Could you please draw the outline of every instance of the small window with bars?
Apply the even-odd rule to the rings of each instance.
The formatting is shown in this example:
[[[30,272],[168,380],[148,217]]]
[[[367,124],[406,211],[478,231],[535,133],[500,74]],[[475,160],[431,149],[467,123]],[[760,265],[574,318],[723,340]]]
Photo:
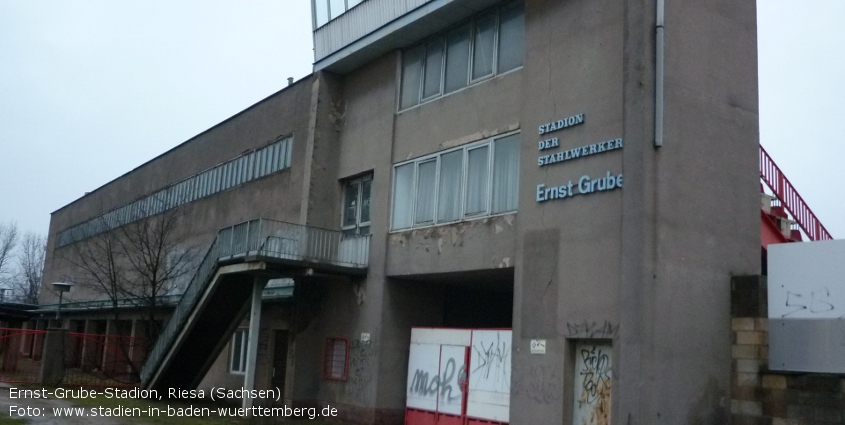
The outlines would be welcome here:
[[[348,359],[349,342],[348,338],[327,338],[326,342],[323,372],[324,379],[345,381],[347,379]]]

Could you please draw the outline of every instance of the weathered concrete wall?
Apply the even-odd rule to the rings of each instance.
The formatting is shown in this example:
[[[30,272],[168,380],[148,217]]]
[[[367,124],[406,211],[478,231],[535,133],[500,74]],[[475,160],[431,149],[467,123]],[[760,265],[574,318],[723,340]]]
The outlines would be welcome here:
[[[281,136],[293,135],[293,148],[290,168],[217,194],[187,204],[168,214],[177,214],[179,222],[178,229],[172,236],[183,243],[185,249],[196,249],[200,260],[220,228],[255,218],[267,218],[297,223],[300,212],[300,196],[302,189],[309,119],[309,110],[313,78],[306,78],[264,100],[85,196],[52,214],[44,276],[45,289],[49,283],[73,278],[75,272],[65,259],[73,254],[73,247],[54,248],[55,236],[58,232],[169,185],[174,182],[231,159],[245,151],[263,146]],[[82,300],[105,297],[95,291],[85,292],[85,288],[75,288],[70,300]],[[56,303],[58,298],[49,289],[41,292],[41,303]]]

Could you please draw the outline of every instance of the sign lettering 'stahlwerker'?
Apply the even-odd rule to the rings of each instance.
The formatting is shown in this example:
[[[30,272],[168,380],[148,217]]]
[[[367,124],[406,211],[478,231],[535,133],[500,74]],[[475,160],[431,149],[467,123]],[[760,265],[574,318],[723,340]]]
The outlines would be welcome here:
[[[543,166],[578,158],[623,148],[623,140],[620,138],[584,146],[538,157],[538,166]]]

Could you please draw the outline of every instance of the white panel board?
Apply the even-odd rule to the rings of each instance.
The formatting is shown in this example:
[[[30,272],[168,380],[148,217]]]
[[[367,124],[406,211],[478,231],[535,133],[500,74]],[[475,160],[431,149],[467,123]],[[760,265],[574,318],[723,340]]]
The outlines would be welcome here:
[[[781,371],[839,374],[845,373],[845,320],[839,319],[769,319],[769,369]]]
[[[768,253],[768,298],[769,318],[785,319],[800,318],[832,319],[845,317],[845,239],[831,241],[805,242],[769,245]]]
[[[612,351],[610,343],[592,343],[585,341],[576,344],[576,359],[574,373],[574,404],[573,425],[591,425],[610,424],[610,420],[612,373]]]
[[[411,343],[443,345],[469,346],[472,338],[472,331],[468,329],[449,329],[427,328],[412,328]]]
[[[437,405],[437,396],[439,384],[438,374],[440,359],[440,345],[412,343],[410,349],[408,373],[408,385],[406,397],[407,399],[406,405],[409,407],[432,411],[436,411]]]
[[[473,330],[470,365],[469,384],[467,411],[467,415],[473,417],[505,422],[509,422],[509,410],[511,375],[512,330]]]
[[[456,415],[462,415],[463,392],[461,383],[463,382],[466,368],[465,362],[467,346],[456,346],[442,345],[441,351],[439,381],[438,412]]]

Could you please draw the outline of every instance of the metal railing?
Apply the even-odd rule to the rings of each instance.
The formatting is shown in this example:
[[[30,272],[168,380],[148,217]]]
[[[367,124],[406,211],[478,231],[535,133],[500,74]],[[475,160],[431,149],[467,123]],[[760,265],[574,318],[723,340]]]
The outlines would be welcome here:
[[[127,308],[149,306],[149,298],[145,297],[134,297],[132,298],[124,298],[116,300],[105,299],[103,300],[95,300],[75,302],[64,302],[61,306],[62,312],[76,310],[101,310],[113,308]],[[156,306],[169,306],[177,304],[183,294],[171,294],[167,295],[156,296]],[[33,312],[57,311],[58,304],[43,304],[38,306]]]
[[[813,241],[834,239],[812,211],[788,179],[761,145],[759,151],[759,165],[761,178],[769,187],[805,233]]]
[[[196,271],[174,311],[151,350],[141,371],[141,380],[146,385],[167,354],[179,333],[187,324],[188,319],[210,283],[220,261],[255,255],[274,258],[312,263],[323,263],[341,267],[366,268],[368,264],[369,235],[347,235],[342,232],[264,219],[257,219],[221,229]]]
[[[147,383],[171,346],[178,333],[186,324],[187,320],[210,281],[217,266],[219,256],[218,245],[219,234],[211,245],[192,278],[170,318],[149,353],[141,371],[141,382]]]

